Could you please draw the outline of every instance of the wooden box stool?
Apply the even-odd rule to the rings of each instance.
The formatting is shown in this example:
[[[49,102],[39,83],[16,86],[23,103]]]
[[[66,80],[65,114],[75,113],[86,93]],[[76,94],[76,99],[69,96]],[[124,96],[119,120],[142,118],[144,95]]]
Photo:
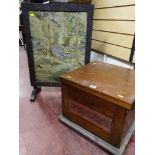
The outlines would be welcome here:
[[[64,123],[77,130],[82,134],[89,138],[109,151],[114,154],[122,154],[134,130],[135,104],[134,102],[135,96],[134,80],[135,74],[134,70],[121,67],[96,61],[81,67],[68,73],[67,73],[60,77],[62,84],[62,114],[59,119]]]

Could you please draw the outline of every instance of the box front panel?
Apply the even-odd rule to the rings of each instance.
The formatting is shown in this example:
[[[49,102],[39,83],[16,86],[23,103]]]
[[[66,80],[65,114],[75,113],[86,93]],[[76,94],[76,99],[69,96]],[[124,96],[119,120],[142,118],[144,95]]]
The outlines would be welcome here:
[[[113,114],[115,109],[115,105],[102,99],[85,92],[80,90],[73,87],[67,86],[63,84],[62,89],[65,94],[63,94],[63,114],[64,116],[80,126],[96,135],[106,141],[110,143],[110,134],[112,122]]]
[[[112,119],[105,116],[85,106],[81,104],[79,104],[79,102],[74,101],[76,100],[70,99],[69,100],[69,111],[86,120],[90,122],[96,126],[108,132],[110,132],[111,127]]]

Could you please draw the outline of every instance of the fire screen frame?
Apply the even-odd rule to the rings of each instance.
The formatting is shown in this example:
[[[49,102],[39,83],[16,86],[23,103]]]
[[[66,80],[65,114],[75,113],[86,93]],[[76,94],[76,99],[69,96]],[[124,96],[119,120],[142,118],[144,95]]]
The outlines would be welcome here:
[[[56,2],[52,2],[48,4],[34,3],[22,3],[21,9],[22,9],[23,20],[25,37],[27,54],[28,60],[29,69],[31,86],[35,87],[34,88],[34,89],[41,86],[61,86],[61,84],[60,82],[38,81],[36,80],[35,69],[34,59],[33,52],[33,47],[31,35],[29,12],[31,11],[50,12],[71,12],[76,13],[83,12],[87,14],[86,33],[85,53],[84,64],[86,64],[90,62],[91,43],[92,35],[93,16],[93,12],[94,6],[91,4],[79,4]]]

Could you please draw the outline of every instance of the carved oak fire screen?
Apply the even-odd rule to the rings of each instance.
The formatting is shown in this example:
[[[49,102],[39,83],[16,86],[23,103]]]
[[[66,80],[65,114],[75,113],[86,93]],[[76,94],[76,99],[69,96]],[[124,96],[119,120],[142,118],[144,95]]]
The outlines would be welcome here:
[[[37,87],[44,86],[60,86],[59,76],[67,72],[75,69],[81,66],[90,62],[91,41],[92,33],[93,7],[93,5],[89,4],[81,4],[63,3],[53,2],[48,4],[28,3],[22,3],[22,10],[24,27],[28,60],[30,74],[30,78],[31,84],[34,88],[31,97],[31,101],[35,101],[36,93],[41,89]]]

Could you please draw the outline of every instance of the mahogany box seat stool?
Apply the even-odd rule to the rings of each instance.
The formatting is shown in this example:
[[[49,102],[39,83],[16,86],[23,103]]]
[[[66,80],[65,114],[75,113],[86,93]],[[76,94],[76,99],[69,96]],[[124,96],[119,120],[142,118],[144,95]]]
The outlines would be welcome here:
[[[89,138],[112,153],[115,154],[123,154],[125,148],[134,130],[135,106],[135,89],[134,85],[135,81],[135,72],[134,70],[118,66],[97,61],[95,61],[63,75],[60,78],[62,85],[62,115],[59,117],[62,122],[73,128],[79,132],[83,135]]]

